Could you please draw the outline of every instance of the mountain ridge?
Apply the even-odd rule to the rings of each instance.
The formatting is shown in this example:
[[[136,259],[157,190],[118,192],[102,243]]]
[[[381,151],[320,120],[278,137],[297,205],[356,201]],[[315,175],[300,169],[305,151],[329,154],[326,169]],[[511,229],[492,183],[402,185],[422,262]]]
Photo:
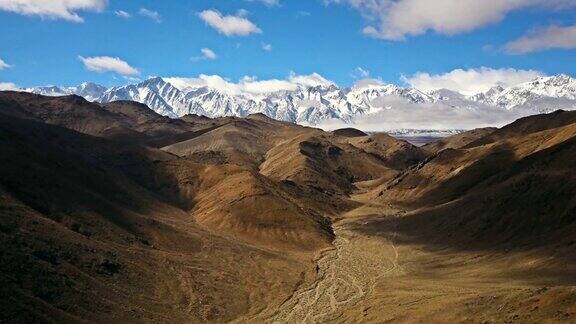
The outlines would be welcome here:
[[[23,91],[52,96],[76,94],[88,100],[104,104],[120,100],[139,102],[145,104],[161,115],[176,118],[189,114],[201,115],[213,118],[226,116],[245,117],[251,114],[260,113],[274,119],[300,124],[317,125],[327,120],[334,119],[349,124],[357,117],[392,109],[402,109],[403,104],[423,105],[446,105],[453,109],[466,109],[481,112],[488,109],[517,112],[520,116],[551,112],[558,109],[571,110],[576,109],[576,80],[564,73],[552,76],[538,77],[531,81],[508,87],[496,86],[486,91],[471,95],[465,95],[451,90],[443,89],[426,92],[413,88],[384,83],[378,80],[363,79],[351,87],[339,87],[316,74],[313,82],[290,81],[290,85],[284,84],[280,88],[268,89],[263,80],[250,87],[244,83],[220,85],[197,79],[154,77],[137,83],[108,88],[92,83],[86,83],[72,87],[60,87],[54,86],[26,88]],[[217,80],[228,82],[221,78]]]
[[[35,322],[52,321],[209,323],[213,322],[328,322],[333,319],[349,322],[413,321],[456,322],[466,318],[476,321],[566,322],[576,313],[575,271],[576,267],[576,179],[573,171],[576,158],[576,112],[561,111],[522,118],[500,129],[481,129],[447,138],[421,148],[383,133],[369,134],[350,128],[332,132],[271,119],[262,114],[212,119],[192,114],[173,120],[131,100],[104,104],[92,103],[76,95],[53,97],[8,91],[0,93],[0,241],[0,294],[0,320],[10,322]]]

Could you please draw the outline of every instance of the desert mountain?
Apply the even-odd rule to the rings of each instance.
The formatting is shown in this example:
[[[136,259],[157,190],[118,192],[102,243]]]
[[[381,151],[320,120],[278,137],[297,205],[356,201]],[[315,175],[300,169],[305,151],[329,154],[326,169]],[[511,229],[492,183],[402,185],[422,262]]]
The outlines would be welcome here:
[[[10,321],[199,322],[299,322],[464,321],[571,321],[576,311],[576,293],[574,289],[576,214],[576,160],[576,114],[564,111],[526,117],[500,129],[483,129],[460,134],[420,148],[386,134],[367,134],[351,128],[329,132],[272,119],[266,113],[212,118],[191,114],[173,120],[142,104],[130,101],[94,103],[75,95],[53,97],[20,92],[0,92],[0,247],[1,319]]]
[[[449,136],[427,144],[422,147],[425,150],[431,153],[437,153],[445,149],[457,149],[465,146],[476,140],[483,138],[496,130],[496,128],[490,127],[485,128],[481,128],[463,132],[455,135]]]
[[[576,216],[575,211],[573,167],[576,163],[574,152],[576,135],[576,112],[557,111],[550,114],[526,117],[498,130],[486,129],[460,135],[441,141],[439,146],[434,144],[428,145],[429,151],[436,153],[425,161],[411,168],[396,178],[376,188],[372,196],[399,204],[410,204],[415,203],[424,208],[416,217],[426,218],[426,226],[438,226],[435,221],[441,222],[445,232],[453,228],[454,236],[478,245],[487,244],[533,244],[535,236],[544,241],[566,232],[572,226]],[[485,133],[482,137],[474,139],[480,133]]]
[[[232,315],[249,312],[264,295],[248,288],[260,276],[274,276],[269,284],[285,291],[298,280],[309,280],[310,260],[315,252],[329,246],[333,236],[329,218],[352,205],[340,188],[313,186],[295,176],[272,177],[259,171],[274,154],[269,152],[291,138],[328,136],[319,130],[276,121],[261,115],[253,115],[245,119],[225,118],[212,120],[192,115],[177,120],[161,116],[139,103],[120,101],[103,105],[91,103],[78,96],[50,97],[14,92],[2,92],[0,96],[1,169],[3,266],[2,273],[15,275],[3,278],[7,293],[17,293],[5,307],[15,318],[28,319],[55,318],[71,321],[80,317],[116,321],[140,318],[161,319],[158,314],[170,314],[174,319],[190,316],[198,321],[230,319]],[[353,188],[354,176],[366,177],[388,167],[380,161],[347,144],[336,143],[338,138],[331,134],[325,141],[338,153],[329,162],[310,155],[316,152],[294,152],[303,158],[292,167],[310,168],[307,159],[314,159],[315,167],[327,171],[316,176],[315,183],[325,183],[345,165],[351,175],[339,176],[347,192]],[[142,292],[142,298],[112,297],[116,281],[126,293]],[[88,287],[107,299],[92,303],[88,290],[78,290],[73,287]],[[361,165],[366,157],[369,161],[367,170],[355,175],[355,164]],[[243,282],[245,287],[226,297],[231,288],[224,286]],[[345,162],[341,162],[339,145],[345,147]],[[18,317],[23,308],[34,310],[25,317]],[[172,287],[178,287],[168,300],[163,300]],[[217,279],[218,273],[227,273],[225,282]],[[282,293],[272,299],[281,301]],[[289,272],[273,274],[280,269]]]

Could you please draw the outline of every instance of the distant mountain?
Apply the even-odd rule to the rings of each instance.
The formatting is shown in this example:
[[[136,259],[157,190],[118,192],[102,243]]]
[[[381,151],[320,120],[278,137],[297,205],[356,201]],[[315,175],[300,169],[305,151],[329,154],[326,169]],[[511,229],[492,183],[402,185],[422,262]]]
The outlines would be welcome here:
[[[550,112],[559,108],[568,109],[576,109],[576,80],[567,75],[561,74],[556,76],[546,77],[539,77],[532,81],[507,88],[503,88],[499,86],[495,87],[484,93],[478,94],[469,98],[470,100],[484,103],[508,109],[514,109],[518,107],[530,108],[539,112]]]
[[[72,87],[45,86],[30,88],[23,89],[24,91],[42,95],[51,96],[61,96],[75,94],[83,97],[87,100],[92,102],[97,101],[101,98],[107,89],[106,87],[92,83],[88,82]]]
[[[348,123],[356,116],[375,113],[384,109],[400,109],[403,104],[427,104],[442,103],[454,108],[481,109],[486,106],[519,111],[527,115],[560,109],[571,110],[576,109],[576,80],[567,75],[560,74],[555,76],[537,78],[532,81],[506,88],[498,86],[485,92],[470,96],[446,89],[438,90],[427,93],[414,88],[406,88],[391,84],[386,84],[376,80],[364,80],[349,88],[341,88],[318,76],[316,82],[294,83],[292,89],[263,92],[240,89],[228,89],[224,87],[211,86],[181,78],[167,78],[155,77],[139,83],[109,88],[91,83],[84,83],[75,87],[59,87],[53,86],[22,89],[25,91],[52,96],[75,94],[83,97],[90,101],[105,103],[122,100],[130,100],[145,104],[160,114],[174,118],[190,114],[203,115],[209,117],[234,116],[243,117],[256,113],[262,113],[274,119],[302,124],[314,125],[328,119],[338,119]]]

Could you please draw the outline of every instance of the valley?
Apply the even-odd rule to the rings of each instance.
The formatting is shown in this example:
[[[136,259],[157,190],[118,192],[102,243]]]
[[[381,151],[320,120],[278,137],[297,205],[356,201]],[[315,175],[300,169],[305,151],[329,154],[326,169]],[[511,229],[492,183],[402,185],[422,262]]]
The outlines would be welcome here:
[[[576,313],[576,288],[571,280],[555,282],[543,277],[524,277],[531,271],[524,260],[532,259],[535,263],[538,256],[531,253],[495,253],[491,251],[461,252],[446,250],[431,250],[426,245],[400,243],[396,220],[407,213],[390,206],[373,205],[365,201],[362,206],[346,213],[334,225],[336,237],[333,243],[334,248],[322,253],[318,261],[316,281],[306,286],[301,286],[278,309],[266,310],[246,320],[250,322],[281,323],[297,322],[302,323],[401,322],[540,322],[544,321],[561,322],[572,322]]]
[[[212,118],[190,114],[176,120],[160,115],[145,105],[126,100],[97,105],[76,95],[57,97],[6,91],[0,93],[0,248],[1,320],[21,322],[230,322],[234,323],[465,322],[573,322],[576,315],[576,253],[573,246],[576,239],[576,113],[563,110],[522,118],[504,127],[477,129],[418,146],[383,133],[369,134],[350,128],[329,132],[269,118],[265,114]]]
[[[40,323],[167,324],[412,324],[576,324],[576,0],[236,0],[232,1],[0,0],[0,313],[0,324]]]

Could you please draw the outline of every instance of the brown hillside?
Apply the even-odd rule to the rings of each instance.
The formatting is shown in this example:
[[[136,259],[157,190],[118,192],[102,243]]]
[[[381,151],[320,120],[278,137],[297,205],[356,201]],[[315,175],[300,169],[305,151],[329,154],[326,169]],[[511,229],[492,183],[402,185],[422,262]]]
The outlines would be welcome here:
[[[239,323],[426,322],[570,322],[575,318],[576,224],[576,112],[558,112],[524,118],[500,129],[480,129],[450,137],[421,148],[383,133],[368,135],[352,128],[329,132],[270,119],[263,114],[212,119],[191,114],[176,120],[161,116],[141,104],[121,101],[99,106],[77,97],[47,97],[15,92],[0,92],[0,303],[0,322],[106,322]]]
[[[433,154],[437,153],[445,149],[451,148],[454,149],[458,149],[463,147],[492,133],[498,129],[496,128],[489,127],[485,128],[481,128],[475,129],[440,139],[422,146],[423,149]]]
[[[470,147],[482,145],[499,141],[506,140],[513,137],[525,135],[551,129],[562,127],[576,122],[576,112],[571,112],[559,110],[552,113],[525,117],[521,118],[510,124],[505,126],[491,134],[469,144]]]
[[[353,128],[341,128],[343,129],[339,129],[332,131],[332,134],[343,137],[362,137],[367,136],[369,135],[357,129]]]

